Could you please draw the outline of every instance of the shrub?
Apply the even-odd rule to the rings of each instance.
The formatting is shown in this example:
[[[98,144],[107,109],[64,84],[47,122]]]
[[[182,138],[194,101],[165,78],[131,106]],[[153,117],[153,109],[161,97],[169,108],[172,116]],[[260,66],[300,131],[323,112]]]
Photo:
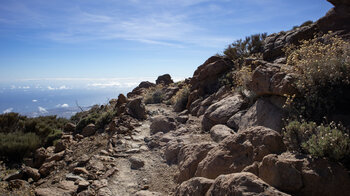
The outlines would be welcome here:
[[[178,112],[182,111],[187,108],[186,107],[188,101],[188,97],[190,93],[190,87],[186,85],[181,89],[172,97],[171,101],[174,105],[174,109],[177,113]]]
[[[117,113],[112,110],[108,110],[110,111],[107,111],[101,114],[96,120],[96,124],[97,128],[103,129],[105,126],[106,125],[110,123],[113,119],[113,118],[116,114]]]
[[[350,44],[337,37],[327,34],[319,38],[315,38],[308,41],[303,41],[301,45],[297,47],[293,46],[287,49],[287,63],[294,68],[290,71],[297,74],[297,79],[295,85],[300,93],[302,99],[295,103],[294,105],[300,113],[295,115],[303,115],[305,118],[320,121],[324,115],[328,115],[338,109],[344,111],[349,110],[348,101],[350,97]]]
[[[161,103],[164,99],[163,94],[162,87],[154,87],[156,88],[151,88],[146,94],[144,100],[145,104],[152,104]]]
[[[267,33],[262,33],[264,34],[257,34],[246,37],[243,41],[242,39],[237,40],[226,48],[223,53],[227,57],[234,61],[239,60],[237,61],[241,61],[244,57],[248,57],[249,55],[257,53],[262,52],[263,46],[263,40],[267,37]]]
[[[12,132],[14,133],[0,133],[0,156],[3,156],[7,158],[7,159],[19,161],[20,160],[25,156],[32,152],[36,149],[41,146],[41,142],[39,137],[34,133]]]
[[[340,161],[349,158],[350,154],[350,139],[348,134],[342,126],[338,125],[338,126],[333,122],[328,125],[324,125],[322,124],[318,126],[315,122],[296,121],[292,121],[285,127],[284,132],[284,137],[290,149],[307,153],[317,158],[324,157],[330,158],[331,160]]]

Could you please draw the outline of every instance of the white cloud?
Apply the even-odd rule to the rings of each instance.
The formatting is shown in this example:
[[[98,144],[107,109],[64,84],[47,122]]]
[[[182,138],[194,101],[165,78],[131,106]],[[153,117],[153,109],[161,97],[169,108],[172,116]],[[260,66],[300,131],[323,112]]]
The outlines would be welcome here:
[[[31,101],[35,103],[39,101],[35,99],[33,99],[33,100]]]
[[[44,108],[39,106],[38,109],[40,113],[48,113],[48,111]]]
[[[59,104],[57,105],[56,106],[56,107],[61,108],[68,108],[70,106],[67,104]]]
[[[5,110],[4,109],[3,114],[7,113],[11,113],[13,110],[13,108],[9,108]]]
[[[51,86],[46,87],[49,89],[47,90],[65,90],[70,88],[66,87],[66,85],[63,85],[56,88]]]

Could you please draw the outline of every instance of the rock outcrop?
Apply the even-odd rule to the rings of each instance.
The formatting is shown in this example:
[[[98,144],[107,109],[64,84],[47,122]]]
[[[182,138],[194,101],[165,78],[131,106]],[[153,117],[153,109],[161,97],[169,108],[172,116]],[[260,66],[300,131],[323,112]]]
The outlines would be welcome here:
[[[285,150],[281,135],[275,131],[264,127],[259,126],[257,127],[253,127],[234,135],[226,137],[218,146],[209,151],[206,157],[199,163],[195,176],[208,178],[213,179],[222,174],[227,174],[241,171],[247,166],[251,165],[255,161],[261,161],[265,155],[284,152]]]
[[[174,80],[172,80],[170,75],[169,74],[166,74],[159,76],[156,81],[157,86],[158,85],[162,84],[163,85],[168,85],[174,82],[172,81]]]
[[[260,165],[259,168],[258,174],[261,179],[280,190],[295,195],[318,195],[322,196],[333,195],[346,195],[350,186],[350,176],[343,166],[339,164],[330,162],[324,159],[313,160],[306,157],[296,155],[289,153],[284,153],[280,155],[273,154],[265,156]]]
[[[206,196],[229,195],[255,196],[257,195],[266,196],[287,196],[289,195],[279,191],[273,187],[263,181],[253,174],[244,172],[240,173],[236,173],[227,175],[222,175],[217,178],[206,194]]]

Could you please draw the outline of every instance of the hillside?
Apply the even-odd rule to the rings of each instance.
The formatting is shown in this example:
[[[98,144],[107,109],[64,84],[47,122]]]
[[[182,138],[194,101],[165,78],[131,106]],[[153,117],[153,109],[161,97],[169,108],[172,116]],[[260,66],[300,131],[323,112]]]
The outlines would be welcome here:
[[[350,104],[350,3],[346,0],[327,0],[335,6],[325,16],[314,22],[308,22],[289,30],[269,35],[263,34],[253,35],[237,41],[225,49],[223,53],[209,58],[194,71],[193,77],[174,83],[169,73],[159,76],[155,83],[145,81],[126,95],[121,94],[106,105],[95,106],[88,110],[78,113],[68,121],[54,117],[30,118],[9,114],[1,116],[0,125],[3,142],[1,144],[0,195],[34,195],[43,196],[76,195],[82,196],[95,195],[105,196],[120,195],[154,196],[167,195],[183,196],[188,195],[297,195],[338,196],[350,194]],[[29,138],[38,138],[34,145]]]

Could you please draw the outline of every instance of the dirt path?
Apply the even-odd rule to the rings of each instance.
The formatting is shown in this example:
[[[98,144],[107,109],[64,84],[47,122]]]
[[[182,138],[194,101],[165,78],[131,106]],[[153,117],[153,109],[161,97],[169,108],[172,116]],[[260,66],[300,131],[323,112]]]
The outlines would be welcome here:
[[[178,167],[174,165],[170,166],[163,159],[161,151],[157,149],[149,150],[143,138],[150,136],[150,118],[149,118],[143,122],[141,127],[136,128],[132,137],[126,136],[122,140],[126,148],[127,154],[138,159],[143,160],[144,166],[139,169],[131,169],[131,164],[128,157],[122,158],[118,158],[116,161],[118,171],[110,178],[108,187],[112,194],[119,196],[135,195],[136,192],[143,189],[158,192],[166,195],[170,195],[176,185],[174,181],[174,177]],[[164,106],[163,107],[147,106],[147,110],[152,114],[172,114],[171,108]]]

